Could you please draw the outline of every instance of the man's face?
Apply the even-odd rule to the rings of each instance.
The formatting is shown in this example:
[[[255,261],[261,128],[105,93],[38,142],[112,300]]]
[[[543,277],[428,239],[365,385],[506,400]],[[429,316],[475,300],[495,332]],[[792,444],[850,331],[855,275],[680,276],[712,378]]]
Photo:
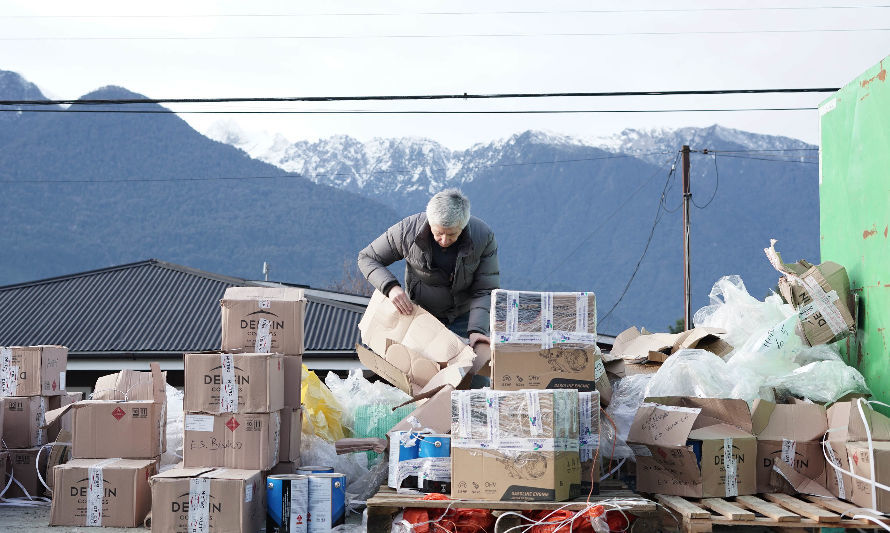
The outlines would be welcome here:
[[[462,228],[452,227],[450,228],[431,224],[430,227],[433,238],[441,248],[447,248],[457,241],[462,231]]]

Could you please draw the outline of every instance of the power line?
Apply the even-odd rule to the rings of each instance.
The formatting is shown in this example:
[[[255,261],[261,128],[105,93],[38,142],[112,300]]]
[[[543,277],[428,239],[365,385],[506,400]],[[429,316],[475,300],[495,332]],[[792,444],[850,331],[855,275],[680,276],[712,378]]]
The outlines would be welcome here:
[[[549,277],[555,274],[562,266],[566,264],[568,260],[584,246],[588,240],[605,227],[606,223],[619,213],[624,206],[638,193],[649,184],[652,180],[662,169],[658,168],[654,173],[641,183],[639,187],[632,192],[622,203],[618,205],[616,209],[605,218],[601,224],[585,237],[581,239],[574,249],[568,253],[558,265],[550,271]],[[672,172],[676,162],[676,157],[672,166]]]
[[[765,157],[760,157],[740,155],[725,154],[724,152],[723,157],[754,160],[766,161],[775,162],[792,163],[803,164],[818,164],[818,161],[814,161],[791,159],[781,159]]]
[[[450,100],[553,98],[603,97],[700,95],[759,94],[830,93],[840,90],[837,86],[828,88],[787,88],[688,90],[650,91],[563,92],[537,93],[500,93],[403,95],[312,96],[276,97],[232,97],[210,98],[165,98],[157,99],[144,97],[134,98],[99,99],[16,100],[10,99],[0,100],[0,105],[33,105],[38,106],[61,105],[113,105],[138,104],[207,103],[235,103],[258,102],[276,103],[287,102],[332,102],[355,101]]]
[[[675,172],[677,158],[671,166],[671,167],[663,189],[661,198],[657,207],[655,217],[643,251],[627,283],[618,299],[600,321],[605,322],[622,300],[628,291],[646,255],[653,238],[657,226],[663,216],[662,211],[663,204],[669,184]]]
[[[287,178],[329,177],[360,175],[397,174],[412,173],[415,169],[397,169],[393,170],[386,170],[359,172],[314,173],[289,173],[271,176],[234,176],[191,178],[154,178],[83,180],[59,180],[53,179],[45,180],[41,179],[31,180],[0,180],[0,183],[123,183],[136,182],[217,181],[222,180],[226,181],[237,180],[263,180]],[[607,156],[558,160],[538,161],[515,163],[502,163],[478,165],[472,167],[473,169],[488,168],[510,168],[515,167],[595,161],[611,159],[631,158],[636,156],[626,154],[613,154]],[[447,171],[446,167],[431,167],[429,171]],[[644,155],[659,155],[667,152],[652,152]]]
[[[524,10],[488,11],[443,11],[421,12],[342,12],[255,14],[251,13],[231,14],[173,14],[151,15],[82,15],[2,15],[0,19],[138,19],[181,18],[299,18],[322,17],[377,17],[406,16],[440,16],[517,15],[578,14],[617,14],[642,13],[722,12],[781,11],[840,10],[867,9],[880,9],[890,7],[890,5],[837,5],[833,6],[791,6],[732,8],[680,8],[658,9],[613,9],[591,10]]]
[[[64,109],[28,109],[0,108],[0,112],[21,113],[85,113],[118,114],[178,115],[193,114],[259,114],[274,115],[278,114],[291,115],[402,115],[412,114],[423,115],[473,115],[480,114],[487,115],[510,114],[567,114],[654,113],[737,112],[815,111],[817,107],[798,107],[776,108],[761,107],[763,108],[723,108],[651,109],[584,109],[562,110],[315,110],[311,111],[279,110],[266,111],[258,110],[244,110],[240,111],[224,110],[189,111],[159,110],[140,110]]]
[[[424,40],[466,38],[525,38],[548,37],[604,37],[645,36],[736,35],[773,34],[833,33],[878,32],[890,31],[890,28],[822,28],[818,29],[731,30],[667,31],[610,32],[519,33],[411,34],[346,35],[255,35],[233,36],[51,36],[29,37],[0,37],[0,41],[212,41],[235,40],[400,40],[420,39]]]
[[[717,154],[713,153],[714,164],[715,172],[715,185],[713,193],[709,200],[702,206],[700,206],[695,202],[694,198],[690,194],[690,199],[695,207],[699,209],[704,209],[708,207],[712,202],[716,196],[717,192],[719,188],[719,172],[717,164]],[[712,153],[709,150],[708,153]]]

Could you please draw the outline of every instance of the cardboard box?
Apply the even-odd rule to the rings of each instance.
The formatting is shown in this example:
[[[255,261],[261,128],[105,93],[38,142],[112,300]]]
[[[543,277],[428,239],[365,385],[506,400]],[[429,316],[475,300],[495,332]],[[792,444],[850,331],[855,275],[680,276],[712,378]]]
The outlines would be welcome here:
[[[9,448],[28,448],[45,444],[47,440],[47,430],[42,428],[45,423],[44,419],[47,409],[47,397],[39,396],[29,396],[27,397],[8,397],[0,399],[0,408],[4,413],[2,420],[3,428],[2,432],[5,446]]]
[[[15,480],[4,495],[5,498],[28,497],[36,497],[41,496],[45,493],[45,489],[38,476],[38,467],[45,481],[47,477],[46,465],[48,460],[46,451],[41,455],[39,465],[37,461],[40,447],[26,449],[14,449],[6,450],[8,454],[7,473],[11,474]],[[3,478],[3,487],[8,482],[9,478]]]
[[[773,267],[783,275],[779,282],[779,290],[786,302],[790,303],[798,312],[801,320],[803,333],[810,346],[834,342],[853,334],[856,326],[852,312],[853,300],[847,273],[844,267],[834,262],[824,262],[816,266],[804,260],[789,264],[782,263],[780,254],[773,248],[777,240],[771,239],[771,246],[764,250]]]
[[[873,441],[890,441],[890,419],[878,412],[871,409],[868,403],[857,399],[852,401],[837,402],[827,409],[827,424],[830,429],[825,450],[831,463],[838,464],[842,470],[850,471],[852,463],[846,444],[849,442],[866,441],[869,435]],[[829,464],[826,469],[824,485],[833,496],[843,499],[849,500],[854,490],[854,478]],[[863,414],[868,425],[869,432],[866,431]],[[857,406],[862,401],[862,415]]]
[[[22,346],[0,347],[0,397],[13,396],[48,396],[64,394],[68,350],[65,346],[45,345],[23,347]]]
[[[578,393],[574,390],[544,390],[510,391],[473,390],[452,392],[452,498],[528,501],[562,501],[580,494],[581,468],[579,456],[578,411]]]
[[[357,346],[360,361],[371,370],[411,396],[427,392],[446,384],[459,388],[469,383],[469,375],[475,370],[476,353],[458,336],[449,330],[437,318],[416,304],[411,315],[402,315],[387,297],[375,291],[359,324],[362,342],[371,349]]]
[[[271,413],[203,414],[185,413],[184,430],[183,465],[188,468],[213,467],[224,467],[253,470],[268,470],[279,462],[279,445],[281,421],[279,412]]]
[[[661,333],[650,333],[644,329],[639,330],[635,327],[631,327],[619,334],[615,339],[610,356],[623,358],[626,362],[639,364],[648,362],[653,363],[663,363],[672,354],[681,349],[701,349],[709,351],[721,357],[729,353],[733,347],[721,339],[720,335],[727,333],[722,329],[698,327],[677,334]]]
[[[85,459],[114,457],[129,459],[150,459],[158,456],[166,451],[166,402],[165,383],[157,363],[151,363],[152,373],[146,373],[152,377],[153,389],[134,388],[128,393],[129,401],[100,400],[83,400],[46,413],[46,424],[50,425],[67,413],[72,413],[72,457]]]
[[[890,442],[884,441],[872,441],[873,457],[870,451],[868,442],[846,442],[846,448],[852,472],[858,476],[867,479],[872,479],[872,468],[874,468],[874,482],[890,486]],[[870,482],[860,479],[852,478],[847,499],[856,505],[883,513],[890,512],[890,491],[877,488],[873,502],[873,488]]]
[[[283,401],[284,407],[297,408],[301,406],[302,356],[296,355],[286,355],[283,360],[284,378],[284,399]]]
[[[148,479],[157,472],[157,460],[99,459],[75,459],[65,464],[56,466],[53,471],[55,489],[52,504],[50,526],[81,526],[134,527],[141,526],[145,517],[151,509],[151,493]]]
[[[629,443],[645,445],[652,456],[637,456],[637,489],[646,492],[701,498],[756,494],[756,468],[757,446],[752,430],[751,415],[745,400],[671,397],[651,399],[642,404],[633,421],[627,439]],[[730,467],[727,475],[727,463]]]
[[[275,475],[296,474],[297,469],[301,466],[300,461],[279,462],[266,473],[268,475]]]
[[[451,394],[456,388],[447,385],[435,390],[419,395],[393,409],[414,403],[418,407],[394,426],[387,434],[397,431],[410,431],[416,428],[415,421],[423,428],[429,429],[438,434],[451,433],[451,415],[452,411]]]
[[[755,400],[752,413],[752,427],[757,440],[757,493],[782,492],[792,494],[796,493],[802,488],[799,477],[794,484],[782,474],[775,471],[773,467],[776,462],[784,462],[812,483],[824,483],[826,466],[821,443],[822,437],[828,429],[826,411],[823,405],[801,402],[790,404],[777,404],[763,400]],[[814,490],[810,487],[806,490]]]
[[[54,442],[58,440],[58,435],[62,430],[70,434],[73,430],[73,415],[69,412],[55,421],[54,423],[47,426],[47,442]],[[48,397],[47,410],[53,410],[58,409],[82,400],[84,396],[82,392],[68,392],[64,395]]]
[[[304,351],[304,321],[306,300],[302,289],[291,287],[231,287],[226,290],[223,298],[220,302],[222,325],[222,350],[255,353],[276,353],[296,355],[302,355]]]
[[[96,400],[111,400],[115,401],[134,400],[153,400],[155,396],[156,378],[152,371],[146,372],[126,369],[118,372],[99,377],[96,382],[93,392],[89,399]],[[160,385],[166,384],[166,372],[160,372]]]
[[[529,345],[506,344],[494,344],[492,352],[492,388],[497,390],[552,389],[568,388],[586,392],[597,390],[607,404],[611,396],[611,387],[600,355],[595,347],[559,346],[549,349],[529,350]]]
[[[600,404],[598,391],[579,392],[579,452],[581,464],[581,486],[582,494],[598,494],[601,474],[601,467],[603,459],[600,449]]]
[[[188,533],[199,530],[209,533],[252,533],[260,530],[264,524],[266,511],[264,482],[262,472],[255,470],[190,468],[176,468],[153,476],[150,481],[152,505],[152,530],[173,533]],[[189,527],[189,516],[203,521],[206,527],[196,530]]]
[[[301,434],[302,424],[302,409],[283,408],[280,412],[280,436],[279,461],[286,462],[295,462],[299,463],[300,459]]]
[[[189,412],[224,413],[236,413],[271,412],[280,410],[284,405],[284,379],[283,356],[278,354],[189,353],[184,355],[184,411]]]

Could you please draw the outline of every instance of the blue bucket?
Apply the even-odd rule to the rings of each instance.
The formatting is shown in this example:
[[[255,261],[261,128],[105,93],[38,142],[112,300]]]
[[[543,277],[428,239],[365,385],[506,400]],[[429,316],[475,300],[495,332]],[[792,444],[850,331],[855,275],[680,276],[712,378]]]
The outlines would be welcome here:
[[[329,533],[335,527],[345,523],[345,504],[346,476],[339,473],[319,473],[308,476],[309,486],[308,509],[309,514],[308,533]]]
[[[266,529],[267,533],[307,533],[308,519],[308,477],[303,475],[286,474],[268,476],[266,486],[266,498],[267,506]]]
[[[451,436],[446,434],[422,434],[419,442],[418,459],[450,458],[450,450]],[[427,493],[434,493],[451,494],[451,484],[450,480],[439,480],[423,479],[420,483],[419,491]]]

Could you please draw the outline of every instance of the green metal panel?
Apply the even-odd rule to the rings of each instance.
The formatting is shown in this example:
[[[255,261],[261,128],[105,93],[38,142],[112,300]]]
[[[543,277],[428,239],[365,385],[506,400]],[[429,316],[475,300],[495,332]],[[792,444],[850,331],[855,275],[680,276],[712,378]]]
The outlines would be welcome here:
[[[846,267],[854,293],[859,297],[857,338],[846,342],[845,355],[847,362],[861,370],[878,401],[890,403],[890,353],[887,346],[890,341],[890,185],[890,84],[884,64],[890,65],[889,56],[820,104],[821,149],[820,154],[820,211],[821,261],[834,261]]]

